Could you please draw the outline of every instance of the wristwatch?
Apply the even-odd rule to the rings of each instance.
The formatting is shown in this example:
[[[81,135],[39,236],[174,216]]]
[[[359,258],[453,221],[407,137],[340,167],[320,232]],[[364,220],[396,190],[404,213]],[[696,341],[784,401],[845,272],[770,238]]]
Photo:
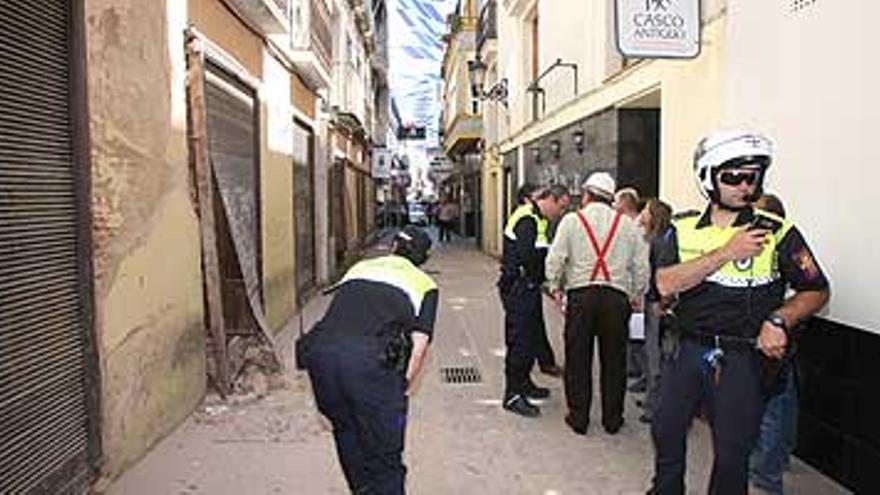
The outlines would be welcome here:
[[[783,316],[778,313],[774,312],[767,316],[766,321],[780,328],[787,333],[788,331],[788,327],[785,320]]]

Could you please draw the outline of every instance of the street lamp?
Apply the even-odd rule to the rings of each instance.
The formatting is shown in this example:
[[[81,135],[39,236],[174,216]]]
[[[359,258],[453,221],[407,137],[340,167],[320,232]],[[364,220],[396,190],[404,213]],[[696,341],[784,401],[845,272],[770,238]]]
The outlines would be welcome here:
[[[540,146],[535,145],[537,146],[532,147],[531,151],[532,153],[534,162],[539,165],[542,163]]]
[[[483,89],[487,67],[487,66],[477,54],[476,59],[468,61],[468,68],[473,94],[482,98],[483,93]]]
[[[492,86],[488,91],[484,91],[484,86],[486,74],[488,67],[482,60],[478,53],[474,60],[468,61],[468,70],[471,83],[472,94],[481,100],[493,100],[507,106],[508,82],[506,78],[503,78]]]
[[[554,139],[550,141],[550,149],[551,155],[554,159],[558,160],[561,155],[561,141],[558,139]]]
[[[579,154],[583,154],[584,150],[584,130],[579,128],[573,131],[572,136],[574,143],[575,147]]]

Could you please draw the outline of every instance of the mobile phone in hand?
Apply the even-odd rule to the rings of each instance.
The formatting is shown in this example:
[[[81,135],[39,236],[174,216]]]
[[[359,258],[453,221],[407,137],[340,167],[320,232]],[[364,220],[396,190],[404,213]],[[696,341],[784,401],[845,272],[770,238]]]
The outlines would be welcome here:
[[[746,230],[767,230],[772,232],[776,230],[781,226],[780,222],[765,216],[760,215],[756,215]]]

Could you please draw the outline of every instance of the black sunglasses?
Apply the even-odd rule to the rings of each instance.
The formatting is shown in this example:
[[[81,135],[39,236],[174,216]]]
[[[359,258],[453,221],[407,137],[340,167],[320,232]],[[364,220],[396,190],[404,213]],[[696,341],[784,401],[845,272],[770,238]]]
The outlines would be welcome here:
[[[752,185],[758,180],[758,172],[723,171],[719,173],[718,178],[719,182],[731,186],[736,186],[744,182],[748,185]]]

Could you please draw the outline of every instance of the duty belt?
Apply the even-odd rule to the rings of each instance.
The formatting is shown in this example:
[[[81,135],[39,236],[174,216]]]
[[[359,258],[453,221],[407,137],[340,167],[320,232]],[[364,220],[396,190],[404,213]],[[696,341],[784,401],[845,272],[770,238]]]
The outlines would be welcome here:
[[[729,335],[717,335],[712,333],[693,331],[685,331],[682,335],[684,339],[695,341],[704,346],[715,347],[719,347],[725,350],[736,351],[753,351],[757,349],[757,338],[753,338]]]

